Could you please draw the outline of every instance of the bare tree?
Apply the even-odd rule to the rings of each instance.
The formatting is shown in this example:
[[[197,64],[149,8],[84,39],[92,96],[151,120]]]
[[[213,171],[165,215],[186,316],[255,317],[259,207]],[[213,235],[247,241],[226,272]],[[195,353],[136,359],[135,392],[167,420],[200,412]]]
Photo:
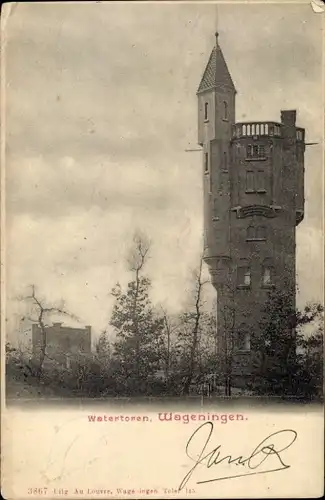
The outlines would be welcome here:
[[[163,335],[156,340],[161,343],[158,347],[158,351],[161,353],[161,357],[163,362],[163,366],[164,374],[166,382],[167,389],[169,389],[170,383],[171,373],[173,366],[176,362],[178,351],[179,346],[177,337],[177,333],[179,328],[179,321],[174,321],[168,314],[165,308],[161,306],[162,315],[164,324],[164,328]]]
[[[232,382],[233,362],[235,338],[236,309],[235,309],[233,292],[231,286],[227,285],[223,292],[224,296],[227,300],[223,306],[218,312],[221,317],[217,322],[222,325],[223,334],[222,343],[223,349],[222,372],[224,377],[225,395],[227,396],[231,396]]]
[[[37,376],[40,380],[43,370],[43,366],[45,358],[47,355],[47,342],[46,329],[48,325],[47,321],[50,315],[58,315],[68,317],[76,320],[78,318],[65,310],[63,301],[58,305],[48,305],[47,301],[37,293],[35,285],[30,285],[31,293],[19,298],[19,299],[31,304],[31,313],[26,315],[23,319],[27,318],[32,322],[38,325],[40,332],[40,349],[37,370]]]
[[[149,254],[151,243],[147,235],[138,229],[135,232],[133,238],[133,245],[129,251],[128,260],[129,269],[135,274],[135,290],[133,304],[133,313],[135,332],[136,353],[138,376],[139,377],[140,364],[139,360],[140,356],[140,347],[141,341],[138,320],[138,316],[137,312],[140,288],[140,281],[141,273],[149,256]]]
[[[197,353],[199,344],[200,326],[202,313],[202,309],[204,304],[203,297],[203,293],[204,285],[210,281],[208,280],[203,280],[203,259],[201,255],[198,270],[194,274],[194,305],[193,309],[190,313],[185,315],[185,323],[190,323],[190,347],[189,352],[188,367],[183,388],[183,393],[187,395],[189,394],[191,384],[193,380],[195,373],[197,361]]]
[[[136,230],[133,237],[133,244],[130,249],[128,254],[127,259],[129,270],[135,273],[135,278],[138,283],[140,274],[148,259],[151,246],[151,242],[147,235],[143,232],[139,230]]]

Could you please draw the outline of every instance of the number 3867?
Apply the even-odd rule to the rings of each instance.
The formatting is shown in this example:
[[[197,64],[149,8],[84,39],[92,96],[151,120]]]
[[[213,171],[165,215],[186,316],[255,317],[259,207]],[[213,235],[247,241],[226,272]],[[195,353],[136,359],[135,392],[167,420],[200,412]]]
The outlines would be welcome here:
[[[41,488],[28,488],[28,494],[31,495],[45,495],[47,492],[47,488],[45,487]]]

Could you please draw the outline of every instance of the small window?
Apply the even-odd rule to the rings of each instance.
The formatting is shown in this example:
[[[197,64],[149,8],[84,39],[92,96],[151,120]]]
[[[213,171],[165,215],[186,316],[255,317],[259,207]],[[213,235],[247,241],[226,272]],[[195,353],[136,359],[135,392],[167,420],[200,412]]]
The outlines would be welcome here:
[[[265,175],[264,170],[258,170],[256,173],[256,188],[257,192],[261,193],[265,193],[266,192],[265,185]]]
[[[274,268],[271,266],[264,266],[263,269],[262,284],[264,287],[268,287],[273,285],[274,272]]]
[[[238,267],[237,278],[237,286],[240,287],[250,287],[251,283],[251,272],[249,267],[247,266],[241,266],[243,267]]]
[[[262,226],[258,226],[256,229],[256,239],[259,240],[266,240],[266,227]]]
[[[251,193],[255,192],[254,173],[253,171],[247,171],[246,174],[246,192]]]
[[[296,134],[297,140],[302,141],[303,139],[303,132],[301,130],[297,130]]]
[[[266,239],[266,228],[263,226],[256,226],[258,227],[253,226],[249,226],[247,229],[247,235],[246,240],[249,241],[265,241]]]
[[[270,268],[264,268],[263,279],[263,283],[264,285],[268,285],[271,284],[271,272]]]
[[[265,146],[263,145],[253,145],[249,144],[251,145],[247,145],[246,154],[248,159],[258,159],[265,158]]]
[[[250,225],[247,229],[247,240],[254,240],[255,238],[255,227],[251,226]]]
[[[241,351],[250,351],[250,336],[249,332],[245,331],[239,331],[237,335],[236,350]]]
[[[205,102],[204,107],[204,119],[207,120],[208,120],[208,102]]]
[[[228,104],[225,100],[223,103],[224,116],[224,120],[228,120]]]
[[[213,205],[213,218],[216,219],[218,218],[218,199],[216,198],[214,198]]]
[[[208,153],[205,153],[205,173],[208,173],[209,171],[209,157]]]
[[[223,169],[226,170],[228,169],[228,163],[227,152],[224,152],[223,157]]]

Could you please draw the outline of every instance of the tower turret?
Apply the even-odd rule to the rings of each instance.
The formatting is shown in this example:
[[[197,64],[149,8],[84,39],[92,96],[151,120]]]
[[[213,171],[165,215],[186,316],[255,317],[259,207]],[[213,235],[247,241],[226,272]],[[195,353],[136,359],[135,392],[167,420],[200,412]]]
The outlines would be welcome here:
[[[230,154],[230,144],[235,118],[235,100],[236,90],[219,44],[218,33],[216,33],[216,42],[213,48],[202,78],[197,92],[198,100],[198,141],[203,150],[202,164],[204,193],[204,259],[210,267],[213,276],[218,266],[218,260],[222,268],[224,260],[229,258],[229,233],[226,229],[230,208],[230,180],[229,176]]]

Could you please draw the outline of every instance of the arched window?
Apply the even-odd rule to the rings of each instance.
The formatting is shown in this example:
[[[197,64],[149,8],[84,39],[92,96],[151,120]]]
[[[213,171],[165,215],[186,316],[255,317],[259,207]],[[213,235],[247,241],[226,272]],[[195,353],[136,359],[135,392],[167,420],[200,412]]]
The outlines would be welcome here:
[[[268,258],[264,260],[262,268],[262,287],[266,287],[266,288],[274,286],[275,271],[274,268],[272,260]]]
[[[209,171],[209,157],[208,153],[205,153],[204,160],[204,169],[205,173],[208,173]]]
[[[236,339],[236,350],[239,351],[250,351],[250,334],[248,330],[247,329],[246,325],[241,325],[238,330],[237,332]]]
[[[266,286],[270,285],[272,282],[272,277],[271,268],[269,267],[264,267],[263,272],[263,285]]]
[[[205,102],[204,107],[204,119],[207,120],[208,120],[208,102]]]
[[[228,169],[228,163],[227,152],[224,152],[223,155],[223,169],[226,170]]]
[[[228,103],[225,101],[223,101],[224,118],[226,120],[228,120]]]
[[[237,268],[237,286],[240,288],[246,288],[250,287],[251,283],[251,271],[249,266],[244,265]]]

